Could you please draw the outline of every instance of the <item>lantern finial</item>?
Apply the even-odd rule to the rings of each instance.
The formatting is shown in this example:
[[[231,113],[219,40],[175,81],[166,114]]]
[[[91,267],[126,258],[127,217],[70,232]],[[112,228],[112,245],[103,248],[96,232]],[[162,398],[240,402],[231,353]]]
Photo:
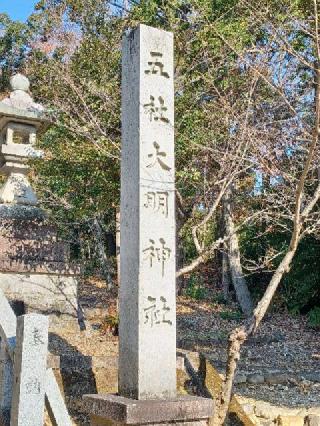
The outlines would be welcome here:
[[[10,78],[10,84],[11,88],[13,91],[20,90],[26,92],[28,92],[30,85],[29,79],[27,77],[20,73],[19,73],[17,74],[16,74]]]

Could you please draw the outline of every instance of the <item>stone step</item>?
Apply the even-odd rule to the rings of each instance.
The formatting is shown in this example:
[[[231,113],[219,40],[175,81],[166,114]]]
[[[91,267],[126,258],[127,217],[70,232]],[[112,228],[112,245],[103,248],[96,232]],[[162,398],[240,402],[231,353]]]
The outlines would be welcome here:
[[[264,401],[250,399],[238,396],[242,408],[254,424],[264,426],[320,426],[320,407],[306,408],[291,408],[274,405]]]
[[[320,369],[314,369],[313,366],[305,365],[306,366],[301,365],[299,369],[290,368],[289,364],[287,369],[285,368],[279,368],[277,369],[266,366],[252,364],[246,369],[240,362],[238,368],[235,380],[235,385],[243,385],[247,384],[251,385],[255,385],[270,384],[268,385],[283,384],[298,381],[308,381],[316,383],[320,383]],[[210,356],[207,358],[214,366],[220,374],[224,374],[225,362],[220,359],[216,359]],[[194,356],[197,356],[195,351]]]
[[[307,371],[306,370],[291,372],[293,371],[281,370],[271,370],[251,372],[242,371],[240,370],[237,374],[235,380],[235,384],[239,385],[243,385],[248,384],[253,385],[270,384],[268,385],[291,383],[308,381],[309,382],[320,383],[320,370],[318,371],[311,370]]]

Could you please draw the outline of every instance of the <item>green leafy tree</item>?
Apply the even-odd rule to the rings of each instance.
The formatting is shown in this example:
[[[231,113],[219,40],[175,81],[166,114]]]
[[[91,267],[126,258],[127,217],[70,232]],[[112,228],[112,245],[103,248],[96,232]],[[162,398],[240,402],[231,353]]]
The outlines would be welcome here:
[[[12,74],[22,67],[26,58],[28,49],[28,29],[26,25],[18,21],[12,21],[6,13],[0,13],[0,65],[1,69],[0,82],[0,91],[3,92],[8,88],[9,79]]]

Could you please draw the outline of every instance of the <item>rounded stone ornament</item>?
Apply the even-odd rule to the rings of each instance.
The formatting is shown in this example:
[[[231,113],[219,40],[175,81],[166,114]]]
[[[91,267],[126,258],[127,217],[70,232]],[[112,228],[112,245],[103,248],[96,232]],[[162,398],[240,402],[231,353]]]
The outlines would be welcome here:
[[[18,90],[20,90],[26,92],[29,90],[30,84],[29,79],[25,76],[19,73],[10,78],[10,84],[13,91]]]

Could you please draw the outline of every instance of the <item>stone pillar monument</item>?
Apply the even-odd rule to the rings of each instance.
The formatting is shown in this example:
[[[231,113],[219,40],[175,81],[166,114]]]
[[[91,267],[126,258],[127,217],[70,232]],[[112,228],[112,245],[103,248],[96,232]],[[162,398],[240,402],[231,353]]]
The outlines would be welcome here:
[[[69,246],[64,241],[58,241],[56,228],[49,224],[44,213],[38,206],[37,197],[30,184],[27,174],[29,169],[28,160],[42,157],[42,152],[35,148],[37,134],[44,131],[49,126],[42,106],[34,102],[29,93],[29,81],[25,76],[18,74],[10,79],[12,91],[9,97],[0,102],[0,174],[5,175],[5,181],[0,190],[0,287],[6,295],[16,306],[20,304],[20,314],[28,312],[58,313],[76,316],[77,304],[77,268],[71,268],[69,260]]]
[[[197,397],[176,395],[176,351],[175,224],[174,141],[174,90],[173,37],[172,33],[142,25],[124,36],[122,68],[122,142],[121,187],[121,271],[119,314],[119,395],[85,396],[88,411],[92,414],[92,425],[107,425],[111,422],[123,424],[154,424],[182,422],[198,422],[205,424],[212,413],[212,400]]]
[[[173,49],[173,37],[171,33],[140,26],[139,30],[124,39],[123,52],[122,87],[121,228],[121,278],[119,304],[120,313],[119,338],[119,391],[121,395],[137,399],[148,399],[174,397],[176,392],[176,367],[175,248],[174,124]],[[157,380],[149,379],[157,376]]]

